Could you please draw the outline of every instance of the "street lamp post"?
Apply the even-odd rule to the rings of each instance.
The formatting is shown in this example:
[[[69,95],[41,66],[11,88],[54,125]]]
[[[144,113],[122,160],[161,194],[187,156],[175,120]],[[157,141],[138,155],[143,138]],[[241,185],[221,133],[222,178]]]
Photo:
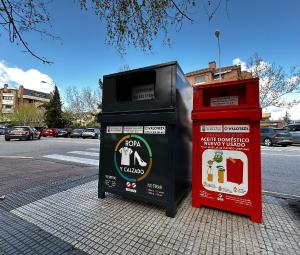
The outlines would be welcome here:
[[[220,53],[220,39],[219,41],[220,35],[220,31],[216,30],[218,31],[215,31],[215,36],[217,37],[218,41],[218,50],[219,64],[219,79],[221,82],[222,77],[221,76],[221,68]]]

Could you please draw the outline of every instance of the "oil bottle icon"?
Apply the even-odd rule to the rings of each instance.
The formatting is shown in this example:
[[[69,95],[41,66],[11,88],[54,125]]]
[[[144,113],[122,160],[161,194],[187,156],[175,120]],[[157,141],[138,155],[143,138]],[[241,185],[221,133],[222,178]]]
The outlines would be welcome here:
[[[218,167],[217,165],[218,173],[218,183],[224,183],[225,170],[223,166],[219,165]]]
[[[207,179],[209,182],[213,182],[213,171],[212,167],[214,162],[213,160],[210,160],[206,163],[208,164],[207,175]]]

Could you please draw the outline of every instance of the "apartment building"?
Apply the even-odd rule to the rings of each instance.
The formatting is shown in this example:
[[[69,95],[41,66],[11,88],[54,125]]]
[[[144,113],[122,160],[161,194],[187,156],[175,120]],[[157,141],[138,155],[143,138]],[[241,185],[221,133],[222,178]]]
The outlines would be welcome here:
[[[216,68],[216,63],[217,62],[213,61],[208,63],[208,68],[205,68],[190,72],[185,74],[186,78],[192,86],[202,85],[200,84],[215,82],[219,80],[223,81],[236,80],[251,78],[252,78],[252,74],[246,71],[242,71],[240,65],[235,65],[218,68]]]
[[[3,113],[12,113],[14,108],[18,105],[26,104],[26,103],[38,105],[45,103],[50,101],[50,94],[37,91],[24,88],[22,85],[17,88],[11,88],[7,85],[9,84],[4,84],[3,88],[0,88],[0,111]]]

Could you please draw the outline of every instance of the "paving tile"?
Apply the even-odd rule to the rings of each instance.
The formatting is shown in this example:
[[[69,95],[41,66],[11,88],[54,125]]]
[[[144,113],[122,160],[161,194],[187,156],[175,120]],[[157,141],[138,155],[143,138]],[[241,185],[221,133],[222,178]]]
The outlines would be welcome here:
[[[34,200],[34,192],[30,193],[30,198],[24,204],[20,202],[22,196],[15,195],[19,202],[14,203],[0,204],[0,209],[5,215],[4,220],[0,222],[0,247],[8,254],[22,252],[26,248],[35,252],[62,251],[68,254],[185,254],[300,254],[300,219],[299,214],[291,209],[285,200],[267,196],[263,196],[263,224],[255,224],[246,217],[208,208],[191,208],[191,195],[187,196],[182,203],[174,219],[166,217],[163,209],[155,206],[109,194],[102,200],[97,198],[97,181],[91,181],[65,189],[60,192],[39,198]],[[28,229],[35,234],[25,237]],[[1,223],[6,226],[5,231],[1,228]],[[21,247],[20,251],[15,247]],[[6,210],[10,208],[10,213]]]

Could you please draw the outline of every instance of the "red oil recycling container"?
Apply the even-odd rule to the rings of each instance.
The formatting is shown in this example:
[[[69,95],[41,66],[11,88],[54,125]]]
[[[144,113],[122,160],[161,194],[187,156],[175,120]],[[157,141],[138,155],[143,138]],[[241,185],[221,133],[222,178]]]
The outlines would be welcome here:
[[[193,166],[192,189],[192,205],[195,207],[206,206],[216,208],[250,216],[251,220],[258,223],[262,223],[262,199],[261,176],[260,133],[260,121],[262,117],[262,113],[259,104],[259,79],[250,79],[234,81],[222,82],[200,85],[194,88],[193,96],[193,109],[192,113],[193,125]]]

